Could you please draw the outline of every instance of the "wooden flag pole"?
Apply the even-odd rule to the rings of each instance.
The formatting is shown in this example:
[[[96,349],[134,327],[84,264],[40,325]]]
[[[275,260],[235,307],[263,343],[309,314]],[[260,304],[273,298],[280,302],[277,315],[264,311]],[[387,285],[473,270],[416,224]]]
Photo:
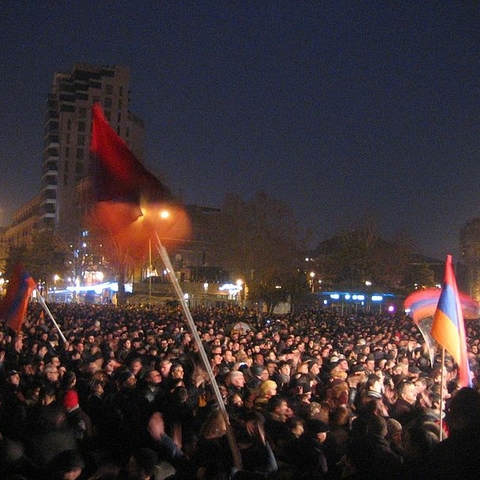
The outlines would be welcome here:
[[[443,393],[445,384],[445,365],[444,367],[445,361],[445,349],[446,348],[442,347],[441,362],[441,372],[440,393],[440,397],[439,420],[439,425],[440,429],[439,436],[440,441],[444,440],[443,439],[443,413],[444,397]]]
[[[157,232],[155,232],[157,243],[157,248],[167,270],[168,275],[173,285],[179,301],[181,305],[187,321],[189,328],[194,339],[198,346],[199,352],[211,383],[219,408],[225,420],[227,431],[227,436],[230,448],[231,449],[236,469],[242,470],[242,462],[239,449],[231,427],[228,414],[220,391],[208,358],[194,321],[188,306],[185,300],[183,292],[176,276],[168,254],[159,237]]]
[[[45,301],[38,290],[37,288],[36,291],[38,295],[38,299],[43,308],[54,324],[58,332],[64,343],[66,343],[66,339],[59,326],[55,320],[51,312],[45,302]]]

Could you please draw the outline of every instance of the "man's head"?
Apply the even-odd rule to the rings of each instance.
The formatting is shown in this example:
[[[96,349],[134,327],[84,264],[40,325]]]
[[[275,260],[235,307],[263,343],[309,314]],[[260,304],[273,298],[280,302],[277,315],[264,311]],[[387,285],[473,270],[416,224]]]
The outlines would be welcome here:
[[[397,388],[398,392],[398,396],[411,405],[413,405],[417,398],[417,391],[415,386],[412,382],[404,381],[399,384]]]
[[[318,419],[311,419],[306,422],[305,429],[305,433],[308,437],[313,438],[322,443],[324,442],[327,436],[329,429],[328,425],[322,421]]]
[[[276,363],[275,361],[271,361],[269,360],[265,364],[270,377],[275,374],[276,368]]]
[[[367,390],[367,394],[368,396],[372,396],[380,399],[383,393],[383,384],[379,376],[375,374],[371,374],[368,378],[366,385]]]
[[[274,395],[269,399],[267,407],[268,411],[277,415],[283,418],[290,412],[290,408],[286,399],[278,395]]]
[[[286,361],[280,361],[278,365],[278,369],[279,373],[284,374],[282,375],[290,376],[291,372],[291,368],[290,364]]]
[[[128,370],[125,370],[117,372],[115,380],[118,386],[118,388],[123,389],[131,389],[135,388],[136,384],[136,378],[132,372]]]
[[[45,370],[45,375],[47,379],[48,382],[57,382],[59,379],[59,374],[58,367],[49,363],[49,364],[46,365]]]
[[[266,367],[262,365],[252,365],[251,370],[252,373],[256,378],[261,380],[262,382],[268,379],[269,376],[268,371]]]
[[[154,477],[155,471],[155,467],[158,462],[158,455],[152,450],[148,448],[141,448],[136,450],[131,457],[127,466],[127,469],[132,478],[147,480]]]
[[[367,433],[371,435],[377,435],[383,438],[385,438],[388,432],[387,422],[385,418],[381,416],[376,415],[372,415],[368,417],[367,426]]]
[[[183,365],[179,363],[176,363],[171,366],[170,371],[170,377],[177,380],[180,380],[184,378],[184,370]]]
[[[143,366],[142,362],[140,358],[135,358],[130,361],[129,366],[130,371],[136,376],[139,374]]]
[[[172,362],[170,360],[166,359],[161,361],[159,366],[159,370],[161,374],[162,378],[167,378],[169,375],[170,370],[172,366]]]
[[[374,355],[370,354],[368,354],[365,363],[366,370],[373,372],[375,368],[375,360]]]
[[[8,371],[6,376],[6,380],[8,384],[18,386],[20,383],[20,374],[15,370],[11,370],[9,371]]]
[[[157,370],[150,370],[145,376],[145,380],[148,385],[150,385],[155,386],[160,384],[162,380],[160,372]]]
[[[213,346],[212,350],[211,351],[211,356],[213,361],[215,365],[218,365],[222,363],[223,359],[223,352],[221,347],[219,346]]]
[[[464,430],[470,428],[475,428],[477,432],[480,425],[480,393],[474,389],[465,387],[456,392],[452,397],[447,416],[447,421],[451,431],[455,431]]]
[[[239,388],[243,388],[245,385],[245,379],[244,374],[240,371],[232,371],[227,374],[226,380],[225,380],[227,385],[231,385],[234,387]]]

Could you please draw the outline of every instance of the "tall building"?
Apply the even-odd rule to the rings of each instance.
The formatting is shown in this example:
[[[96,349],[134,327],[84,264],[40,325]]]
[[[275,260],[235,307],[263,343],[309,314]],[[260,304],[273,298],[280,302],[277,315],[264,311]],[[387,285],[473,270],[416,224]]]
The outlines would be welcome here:
[[[476,218],[465,224],[460,233],[461,263],[461,275],[460,284],[471,297],[480,302],[480,218]]]
[[[55,73],[53,82],[48,95],[45,125],[40,196],[39,223],[38,230],[51,230],[67,241],[76,241],[81,223],[78,189],[80,184],[89,174],[89,153],[91,122],[91,108],[94,103],[100,102],[112,127],[126,142],[137,157],[143,162],[144,128],[143,121],[129,111],[129,89],[130,79],[129,68],[122,66],[96,66],[77,62],[70,73]]]
[[[7,236],[8,226],[0,226],[0,290],[3,283],[1,275],[4,270],[8,253],[9,244],[8,243]]]

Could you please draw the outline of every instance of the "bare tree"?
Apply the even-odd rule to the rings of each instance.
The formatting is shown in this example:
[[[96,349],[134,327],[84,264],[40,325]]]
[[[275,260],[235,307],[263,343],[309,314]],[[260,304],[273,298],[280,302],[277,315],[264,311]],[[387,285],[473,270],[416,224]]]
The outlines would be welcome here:
[[[290,278],[296,278],[296,273],[301,262],[301,254],[304,250],[303,245],[305,233],[301,230],[291,210],[282,202],[263,193],[257,193],[253,198],[246,200],[235,194],[229,194],[225,197],[215,229],[220,264],[224,266],[235,276],[243,279],[248,285],[251,300],[265,300],[270,297],[274,301],[292,294],[285,286]],[[276,288],[282,285],[282,289]]]

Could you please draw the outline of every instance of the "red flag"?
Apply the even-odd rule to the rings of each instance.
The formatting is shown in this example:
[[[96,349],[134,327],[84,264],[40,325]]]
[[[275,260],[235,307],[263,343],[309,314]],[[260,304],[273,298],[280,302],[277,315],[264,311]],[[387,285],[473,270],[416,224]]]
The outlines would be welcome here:
[[[451,354],[458,366],[459,372],[459,387],[471,386],[471,379],[466,344],[465,326],[455,276],[454,274],[451,255],[447,255],[445,270],[445,275],[442,290],[434,316],[431,331],[432,337]]]
[[[140,207],[141,201],[152,202],[165,202],[173,198],[169,189],[145,168],[133,154],[125,143],[110,126],[105,117],[101,107],[98,103],[93,106],[93,118],[90,151],[93,155],[92,164],[94,171],[94,194],[98,205],[121,209],[124,217],[122,222],[126,225],[134,221],[142,214]],[[106,218],[107,226],[117,227],[118,218],[115,214]],[[110,226],[109,222],[113,222]]]
[[[29,298],[33,290],[37,288],[36,283],[26,271],[21,264],[16,264],[13,275],[8,285],[6,294],[0,306],[0,318],[5,320],[7,326],[18,333],[22,327],[25,317]]]
[[[175,200],[169,189],[144,167],[124,142],[109,125],[99,104],[94,104],[93,111],[92,136],[90,149],[92,156],[93,178],[93,191],[96,202],[90,214],[90,220],[95,226],[112,234],[118,247],[127,255],[137,259],[146,253],[149,239],[154,239],[157,233],[162,240],[168,239],[185,240],[190,232],[190,222],[184,210]],[[169,215],[160,215],[168,209]]]

